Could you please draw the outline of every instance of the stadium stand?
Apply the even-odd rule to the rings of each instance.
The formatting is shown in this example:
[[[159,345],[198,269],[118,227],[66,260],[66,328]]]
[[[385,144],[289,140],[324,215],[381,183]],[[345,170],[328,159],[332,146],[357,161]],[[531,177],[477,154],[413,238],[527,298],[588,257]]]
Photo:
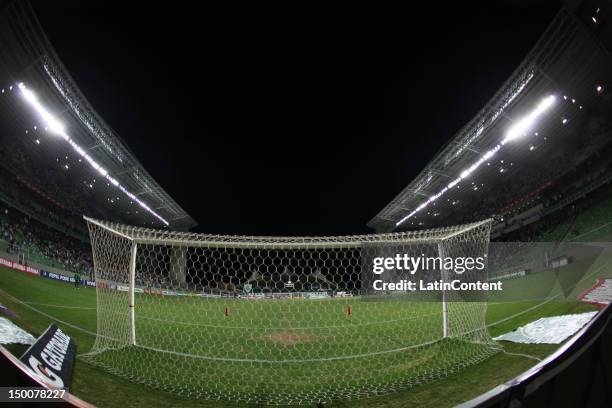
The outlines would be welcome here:
[[[596,241],[610,238],[612,231],[611,215],[612,211],[612,186],[608,183],[596,190],[585,194],[580,193],[577,200],[544,216],[533,223],[523,225],[519,228],[506,234],[497,234],[498,241],[546,242],[575,241]]]
[[[567,1],[549,27],[510,78],[473,119],[442,147],[420,174],[369,222],[369,226],[381,232],[435,227],[455,222],[493,217],[499,222],[493,237],[513,232],[558,211],[607,183],[612,175],[611,160],[612,120],[609,113],[612,108],[612,97],[607,86],[612,82],[610,58],[612,35],[605,19],[607,7],[601,2]],[[547,96],[554,99],[550,115],[531,123],[532,127],[519,138],[501,146],[500,140],[525,113],[543,101]],[[555,233],[550,239],[563,239],[565,234]]]
[[[67,210],[46,193],[33,187],[21,176],[16,176],[6,173],[0,165],[0,200],[10,206],[48,226],[67,235],[82,241],[88,241],[88,235],[84,225],[80,217]]]
[[[91,249],[88,243],[77,240],[51,228],[33,219],[13,208],[2,205],[0,209],[0,252],[11,254],[16,254],[27,264],[33,262],[72,272],[78,272],[90,276],[92,270]]]

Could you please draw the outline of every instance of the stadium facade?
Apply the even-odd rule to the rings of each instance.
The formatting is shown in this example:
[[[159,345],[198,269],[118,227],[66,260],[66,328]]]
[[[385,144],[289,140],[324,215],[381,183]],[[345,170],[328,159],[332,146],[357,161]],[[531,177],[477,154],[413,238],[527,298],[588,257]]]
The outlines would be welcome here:
[[[415,179],[367,224],[378,232],[427,228],[470,220],[494,217],[497,221],[494,236],[507,233],[539,220],[609,181],[612,174],[606,172],[589,186],[589,191],[581,190],[570,200],[563,191],[564,201],[551,200],[565,184],[570,173],[580,173],[587,177],[592,168],[588,163],[595,157],[603,156],[610,143],[610,121],[607,114],[611,102],[608,90],[612,85],[612,39],[604,2],[588,1],[582,2],[566,1],[545,32],[512,75],[482,109],[442,147]],[[597,165],[607,165],[606,159],[600,157]]]
[[[507,234],[566,207],[612,180],[612,150],[609,142],[612,125],[607,115],[612,105],[612,61],[608,50],[612,37],[601,2],[567,2],[525,60],[480,113],[446,144],[417,178],[369,224],[378,231],[415,229],[409,232],[345,237],[258,237],[201,235],[184,232],[196,222],[153,180],[119,136],[96,113],[74,83],[46,37],[28,2],[0,2],[0,141],[6,148],[0,167],[0,199],[19,210],[0,214],[0,232],[12,234],[8,255],[0,247],[0,256],[14,271],[2,269],[2,301],[7,297],[21,316],[38,312],[71,328],[75,336],[97,336],[93,348],[80,357],[122,378],[191,398],[272,404],[299,404],[382,395],[445,377],[497,355],[500,349],[488,329],[550,302],[564,293],[573,300],[583,277],[573,280],[569,289],[515,314],[500,302],[490,302],[500,320],[487,322],[487,304],[479,298],[443,293],[422,303],[386,295],[363,297],[369,258],[388,257],[411,248],[414,255],[436,254],[453,257],[485,254],[489,244],[490,221],[444,229],[439,226],[494,216],[498,222],[493,235]],[[46,254],[62,253],[70,262],[55,270],[43,263],[40,271],[22,257],[21,244],[35,236]],[[80,234],[55,223],[82,225],[82,213],[112,221],[90,220],[91,246],[73,241],[58,244],[57,238],[28,217],[68,235]],[[610,345],[595,335],[570,340],[562,351],[537,365],[539,371],[564,362],[568,347],[580,348],[577,339],[602,349]],[[71,272],[88,268],[97,293],[76,293],[53,279],[71,283]],[[529,393],[515,388],[537,390],[550,370],[531,387],[517,387],[518,382],[500,388],[514,405]],[[176,402],[149,388],[129,389],[130,403],[147,393],[159,404]],[[546,271],[519,269],[514,265],[499,278],[547,277]],[[114,381],[93,371],[76,370],[81,384]],[[610,305],[597,324],[609,327]],[[27,325],[37,329],[46,321],[37,315]],[[609,258],[586,276],[593,276],[611,263]],[[93,248],[95,259],[74,260]],[[587,358],[594,366],[604,352]],[[103,401],[108,395],[99,396],[90,388],[91,397]],[[584,396],[593,388],[574,388]],[[57,307],[49,314],[36,308]],[[78,320],[67,310],[78,308]],[[604,330],[591,324],[586,330]],[[533,284],[528,279],[521,291]]]
[[[47,201],[53,209],[62,213],[63,218],[79,218],[83,214],[92,215],[136,225],[144,225],[186,231],[198,224],[151,176],[122,139],[94,109],[75,83],[45,34],[29,2],[3,1],[0,5],[0,89],[0,122],[2,126],[0,138],[6,153],[0,169],[7,188],[12,185],[22,186]],[[12,195],[15,191],[3,191],[4,195]],[[86,227],[81,220],[80,227]]]

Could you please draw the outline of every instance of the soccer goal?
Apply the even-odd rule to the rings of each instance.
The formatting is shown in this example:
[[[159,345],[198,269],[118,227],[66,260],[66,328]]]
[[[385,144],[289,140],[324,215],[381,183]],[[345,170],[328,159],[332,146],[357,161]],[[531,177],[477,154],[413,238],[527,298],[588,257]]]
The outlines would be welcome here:
[[[380,395],[439,378],[471,364],[478,363],[497,351],[485,326],[486,301],[481,294],[445,291],[425,292],[374,290],[373,260],[405,254],[415,257],[487,257],[491,224],[489,220],[466,225],[413,232],[331,237],[282,237],[210,235],[133,227],[86,218],[90,233],[97,291],[97,335],[93,349],[82,358],[119,376],[187,397],[267,404],[297,404]],[[425,282],[450,281],[453,271],[441,267],[421,274]],[[462,281],[486,280],[486,268],[462,273]],[[407,272],[395,270],[386,275],[386,280],[402,279]]]

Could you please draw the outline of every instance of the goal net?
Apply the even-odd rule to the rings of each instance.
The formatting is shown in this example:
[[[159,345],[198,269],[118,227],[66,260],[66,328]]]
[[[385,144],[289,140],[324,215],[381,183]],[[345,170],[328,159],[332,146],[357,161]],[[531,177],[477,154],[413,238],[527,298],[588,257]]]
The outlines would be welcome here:
[[[210,235],[147,229],[87,219],[93,252],[97,297],[97,335],[93,349],[82,358],[119,376],[188,397],[264,404],[299,404],[379,395],[436,379],[486,358],[497,350],[485,326],[486,300],[479,291],[376,290],[382,282],[398,282],[417,275],[397,268],[381,274],[372,273],[378,260],[404,254],[414,257],[487,257],[491,221],[415,232],[331,237],[275,237]],[[455,272],[444,266],[417,273],[425,283],[451,281]],[[461,272],[461,282],[486,281],[486,268]]]

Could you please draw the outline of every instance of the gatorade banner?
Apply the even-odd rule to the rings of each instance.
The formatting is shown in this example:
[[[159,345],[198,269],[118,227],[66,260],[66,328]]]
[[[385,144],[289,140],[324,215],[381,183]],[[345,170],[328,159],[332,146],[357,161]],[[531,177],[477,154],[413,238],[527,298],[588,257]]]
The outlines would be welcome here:
[[[71,382],[75,356],[76,356],[76,346],[72,338],[62,332],[55,324],[51,324],[47,329],[38,339],[23,355],[20,359],[38,378],[50,387],[57,388],[68,389]]]

